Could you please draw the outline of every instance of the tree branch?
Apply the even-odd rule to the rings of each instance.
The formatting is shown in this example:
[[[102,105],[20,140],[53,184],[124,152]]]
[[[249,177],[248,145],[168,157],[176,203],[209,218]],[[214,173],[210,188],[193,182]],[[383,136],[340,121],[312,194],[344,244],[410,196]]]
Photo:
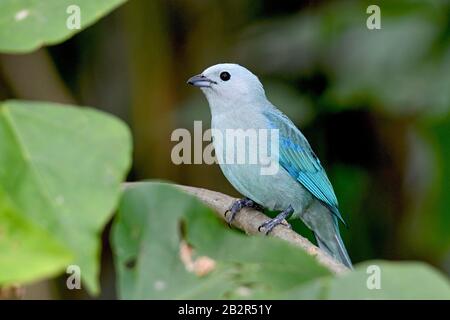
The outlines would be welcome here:
[[[310,255],[316,258],[319,263],[335,274],[341,274],[350,270],[345,266],[338,262],[308,240],[282,224],[273,229],[270,235],[276,238],[284,240],[300,248]],[[175,186],[196,197],[208,206],[213,209],[220,218],[225,219],[224,213],[231,205],[237,199],[221,193],[205,189],[187,186],[177,185]],[[258,228],[261,224],[270,219],[269,217],[258,211],[250,208],[243,208],[236,216],[232,223],[233,226],[251,235],[260,234]]]

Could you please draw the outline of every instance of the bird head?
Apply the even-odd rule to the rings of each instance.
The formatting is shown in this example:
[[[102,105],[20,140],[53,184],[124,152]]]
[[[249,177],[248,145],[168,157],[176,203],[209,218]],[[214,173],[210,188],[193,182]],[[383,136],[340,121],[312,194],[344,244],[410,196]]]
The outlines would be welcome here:
[[[251,72],[238,64],[225,63],[212,66],[206,69],[200,74],[190,78],[187,83],[200,88],[208,99],[211,109],[225,109],[233,106],[234,108],[243,107],[250,104],[259,103],[266,99],[264,90],[262,85],[258,78]]]

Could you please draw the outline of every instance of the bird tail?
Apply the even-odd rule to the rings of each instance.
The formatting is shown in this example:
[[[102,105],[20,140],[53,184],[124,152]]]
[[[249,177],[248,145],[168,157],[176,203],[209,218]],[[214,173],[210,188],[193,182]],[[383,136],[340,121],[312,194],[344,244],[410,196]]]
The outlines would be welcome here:
[[[339,231],[339,227],[337,223],[335,223],[334,230],[333,234],[328,234],[326,237],[322,238],[316,233],[314,233],[316,239],[319,247],[320,248],[349,268],[353,269],[352,263],[341,237]]]
[[[318,246],[332,257],[346,266],[351,269],[353,269],[352,264],[339,232],[339,225],[338,216],[340,216],[339,211],[337,215],[320,201],[315,201],[301,216],[302,219],[308,227],[312,230],[317,241]]]

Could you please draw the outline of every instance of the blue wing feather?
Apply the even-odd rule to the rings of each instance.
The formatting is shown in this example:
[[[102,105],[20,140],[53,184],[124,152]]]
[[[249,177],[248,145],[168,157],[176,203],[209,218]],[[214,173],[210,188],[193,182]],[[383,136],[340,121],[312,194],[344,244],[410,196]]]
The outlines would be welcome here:
[[[279,146],[280,148],[279,157],[280,165],[294,178],[330,209],[331,212],[345,224],[345,223],[338,209],[338,202],[331,184],[319,160],[312,150],[307,140],[294,124],[282,113],[276,109],[273,111],[264,113],[269,122],[269,127],[279,129],[280,142]]]

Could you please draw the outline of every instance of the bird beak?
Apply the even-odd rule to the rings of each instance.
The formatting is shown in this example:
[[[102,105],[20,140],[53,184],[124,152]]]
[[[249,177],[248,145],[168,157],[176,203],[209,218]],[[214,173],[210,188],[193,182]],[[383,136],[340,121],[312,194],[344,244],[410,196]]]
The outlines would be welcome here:
[[[200,75],[196,75],[190,78],[187,82],[189,84],[198,87],[211,87],[211,83],[212,84],[217,82],[213,81],[205,76],[201,74]]]

